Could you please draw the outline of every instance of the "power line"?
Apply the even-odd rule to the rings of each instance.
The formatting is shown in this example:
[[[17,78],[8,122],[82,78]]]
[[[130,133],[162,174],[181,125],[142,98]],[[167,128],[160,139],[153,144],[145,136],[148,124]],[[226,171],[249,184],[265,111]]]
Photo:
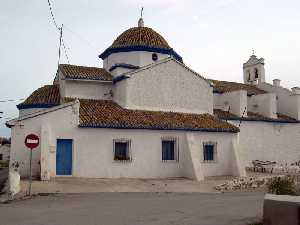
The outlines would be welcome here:
[[[68,31],[79,39],[84,42],[92,49],[98,52],[97,48],[89,41],[83,37],[83,36],[76,32],[71,29],[68,26],[64,25],[64,28],[68,30]]]
[[[62,46],[60,45],[62,45],[64,49],[64,53],[68,62],[68,64],[70,64],[70,60],[68,54],[67,55],[67,50],[64,39],[62,37],[62,32],[63,24],[60,28],[57,24],[53,11],[52,6],[50,0],[47,0],[49,8],[49,9],[53,23],[57,29],[58,30],[59,30],[61,37],[59,48]],[[94,50],[98,52],[97,48],[86,39],[79,34],[75,32],[71,29],[65,26],[64,26],[69,32],[76,36],[81,40],[83,41],[87,44]],[[59,54],[59,60],[57,61],[60,61],[60,53]],[[60,52],[60,48],[59,51]]]
[[[48,0],[48,2],[49,8],[53,23],[54,23],[55,27],[59,30],[59,26],[57,24],[53,13],[51,4],[50,0]]]
[[[25,100],[25,98],[22,98],[18,99],[10,99],[4,100],[0,100],[0,103],[12,102]]]
[[[70,63],[69,57],[67,53],[67,49],[64,42],[62,35],[63,35],[63,23],[61,27],[58,26],[53,12],[50,0],[47,0],[49,8],[49,9],[53,23],[57,29],[60,33],[59,44],[59,55],[58,64],[60,63],[61,47],[62,45],[63,47],[64,53],[68,62],[69,65]]]

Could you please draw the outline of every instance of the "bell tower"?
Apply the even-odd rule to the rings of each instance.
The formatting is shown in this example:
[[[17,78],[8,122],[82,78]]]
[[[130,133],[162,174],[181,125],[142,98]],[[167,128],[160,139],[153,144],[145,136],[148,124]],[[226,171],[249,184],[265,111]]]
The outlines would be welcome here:
[[[265,82],[265,76],[264,59],[262,58],[258,59],[254,53],[253,53],[247,62],[243,64],[243,69],[244,83],[247,84],[256,84]]]

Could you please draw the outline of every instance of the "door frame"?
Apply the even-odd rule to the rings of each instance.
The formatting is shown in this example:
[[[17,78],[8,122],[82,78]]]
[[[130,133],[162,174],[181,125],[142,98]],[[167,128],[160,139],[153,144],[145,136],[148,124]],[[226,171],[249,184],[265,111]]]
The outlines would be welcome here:
[[[55,154],[56,152],[55,157],[55,176],[58,177],[71,177],[73,176],[74,166],[74,139],[70,138],[56,138],[56,149]],[[71,174],[69,175],[57,175],[57,170],[56,168],[57,164],[56,160],[57,154],[58,140],[69,140],[73,143],[71,144],[72,150],[72,156],[71,160],[72,158],[71,167]]]

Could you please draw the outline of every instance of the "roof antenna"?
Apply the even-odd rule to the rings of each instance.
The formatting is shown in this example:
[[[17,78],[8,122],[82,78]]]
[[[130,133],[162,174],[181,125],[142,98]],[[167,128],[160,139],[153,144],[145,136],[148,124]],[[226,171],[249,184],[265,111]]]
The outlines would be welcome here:
[[[144,27],[143,15],[143,11],[144,9],[142,6],[141,11],[140,17],[141,16],[138,22],[138,27]]]

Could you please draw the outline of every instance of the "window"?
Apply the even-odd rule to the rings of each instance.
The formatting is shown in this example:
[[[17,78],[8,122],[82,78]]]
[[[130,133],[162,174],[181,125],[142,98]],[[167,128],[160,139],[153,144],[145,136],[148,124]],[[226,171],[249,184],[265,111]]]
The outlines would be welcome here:
[[[259,76],[258,70],[259,69],[255,68],[255,78],[258,78]]]
[[[155,53],[152,54],[152,59],[153,61],[157,61],[158,59],[158,55]]]
[[[130,140],[122,139],[118,139],[120,140],[114,140],[114,160],[117,161],[131,161],[130,146],[131,143]]]
[[[163,138],[162,141],[162,161],[178,161],[178,148],[176,138]]]
[[[0,154],[0,160],[3,160],[3,154]]]
[[[248,73],[248,82],[252,81],[251,80],[251,74],[249,70],[247,71]]]
[[[203,161],[206,162],[216,162],[216,153],[217,143],[213,142],[207,142],[203,143]]]

